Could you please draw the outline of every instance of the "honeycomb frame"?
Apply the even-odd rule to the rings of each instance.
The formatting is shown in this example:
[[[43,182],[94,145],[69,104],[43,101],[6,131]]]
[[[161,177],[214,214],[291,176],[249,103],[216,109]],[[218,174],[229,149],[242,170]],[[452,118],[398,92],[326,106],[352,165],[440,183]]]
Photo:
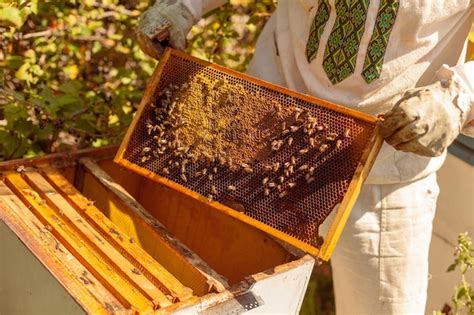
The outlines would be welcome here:
[[[201,202],[207,203],[213,208],[254,226],[306,252],[325,260],[329,259],[362,186],[381,146],[382,140],[378,134],[376,126],[378,118],[307,95],[299,93],[223,67],[203,61],[171,48],[167,48],[148,85],[139,108],[115,158],[115,162],[130,170],[192,197]],[[177,170],[163,175],[160,171],[170,157],[165,157],[148,162],[140,162],[140,152],[154,140],[147,135],[145,126],[154,111],[150,105],[158,99],[159,92],[170,84],[181,84],[197,73],[203,74],[214,79],[226,78],[229,82],[243,84],[249,93],[260,93],[284,106],[292,106],[309,111],[320,121],[339,133],[350,130],[349,141],[339,148],[335,148],[326,153],[310,154],[307,162],[315,166],[316,180],[300,189],[291,190],[287,197],[281,199],[276,196],[264,197],[258,185],[264,176],[263,165],[257,165],[254,173],[245,176],[228,173],[213,181],[222,196],[214,201],[207,199],[206,194],[212,184],[201,179],[182,181]],[[322,243],[318,236],[318,228],[335,208],[339,204],[329,230]],[[275,156],[269,156],[270,162],[282,161],[300,148],[296,137],[294,145]],[[231,193],[225,189],[230,184],[235,185],[237,189]],[[190,172],[196,171],[200,167],[199,162],[191,167]],[[245,211],[234,206],[235,202],[244,206]]]

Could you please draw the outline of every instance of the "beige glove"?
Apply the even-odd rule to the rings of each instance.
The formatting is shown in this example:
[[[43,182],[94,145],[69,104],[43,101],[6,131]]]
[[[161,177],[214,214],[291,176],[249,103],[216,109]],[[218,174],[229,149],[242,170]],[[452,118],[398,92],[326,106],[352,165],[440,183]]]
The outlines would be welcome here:
[[[187,5],[185,0],[158,0],[155,4],[142,14],[139,24],[137,35],[137,39],[140,46],[143,51],[150,56],[157,59],[161,56],[163,49],[161,42],[167,36],[170,46],[181,50],[185,48],[186,40],[186,35],[197,20],[192,13]]]
[[[455,82],[450,80],[443,82],[437,82],[426,87],[408,90],[400,100],[395,105],[391,111],[385,115],[385,120],[379,124],[381,134],[389,144],[398,150],[415,153],[420,155],[432,157],[441,155],[444,151],[456,138],[460,132],[467,115],[462,109],[463,104],[458,104],[466,98],[460,97],[461,91],[461,87]]]

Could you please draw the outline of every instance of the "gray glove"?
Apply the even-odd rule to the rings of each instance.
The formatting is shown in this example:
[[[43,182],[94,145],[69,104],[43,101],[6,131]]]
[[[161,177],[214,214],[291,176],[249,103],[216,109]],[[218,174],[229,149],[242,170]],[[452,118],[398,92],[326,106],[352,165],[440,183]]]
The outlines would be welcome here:
[[[432,157],[441,155],[444,151],[456,138],[459,134],[467,116],[457,104],[461,90],[460,86],[455,82],[451,80],[443,82],[437,82],[431,85],[425,87],[408,90],[404,95],[385,116],[385,120],[379,124],[380,132],[387,142],[398,150],[415,153],[420,155]]]
[[[137,35],[137,39],[140,46],[143,51],[150,56],[157,59],[161,56],[163,49],[161,43],[166,37],[169,41],[170,46],[181,50],[185,48],[186,40],[186,35],[197,20],[192,13],[183,0],[157,0],[156,3],[143,13],[140,19]]]

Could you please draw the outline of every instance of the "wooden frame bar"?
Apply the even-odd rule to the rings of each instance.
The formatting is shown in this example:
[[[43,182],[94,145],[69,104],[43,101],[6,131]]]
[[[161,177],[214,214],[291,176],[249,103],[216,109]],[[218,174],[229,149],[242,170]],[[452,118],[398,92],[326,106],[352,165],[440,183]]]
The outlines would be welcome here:
[[[141,248],[136,243],[133,239],[129,238],[118,229],[93,203],[78,192],[73,185],[68,182],[57,170],[48,170],[44,172],[45,179],[33,179],[40,174],[31,175],[27,173],[27,176],[39,184],[43,181],[47,180],[51,187],[47,187],[44,183],[41,187],[51,190],[52,187],[59,194],[52,194],[45,192],[46,197],[58,205],[68,202],[80,212],[88,223],[98,230],[100,234],[116,247],[145,277],[151,280],[153,284],[166,294],[171,295],[175,300],[182,301],[193,297],[192,290],[184,286],[170,273],[158,263]]]

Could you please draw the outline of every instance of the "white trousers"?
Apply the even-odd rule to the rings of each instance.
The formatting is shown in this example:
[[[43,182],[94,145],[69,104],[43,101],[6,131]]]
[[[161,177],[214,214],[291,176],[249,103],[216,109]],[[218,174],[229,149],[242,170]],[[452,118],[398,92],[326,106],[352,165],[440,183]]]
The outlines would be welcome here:
[[[338,315],[355,314],[424,314],[427,295],[428,275],[428,256],[437,197],[439,192],[435,174],[410,183],[378,185],[365,185],[353,209],[331,259],[336,303],[336,311]],[[327,232],[328,223],[321,228],[322,236]]]

